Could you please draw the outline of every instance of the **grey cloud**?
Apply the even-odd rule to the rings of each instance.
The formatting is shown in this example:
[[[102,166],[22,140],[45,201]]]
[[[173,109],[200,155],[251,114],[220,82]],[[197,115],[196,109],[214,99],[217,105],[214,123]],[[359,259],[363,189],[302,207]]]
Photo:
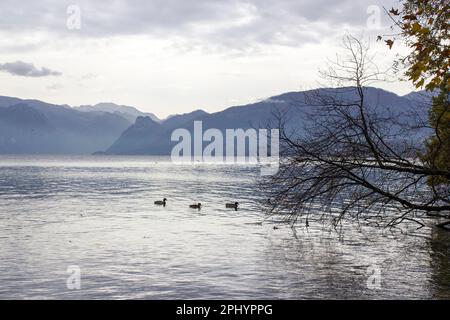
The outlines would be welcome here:
[[[158,37],[168,38],[172,36],[204,43],[234,48],[240,48],[257,44],[274,44],[299,46],[303,44],[322,40],[347,27],[364,28],[368,17],[366,9],[376,1],[370,0],[232,0],[198,0],[194,1],[178,0],[150,0],[146,1],[134,0],[97,1],[79,0],[75,2],[81,8],[81,30],[71,31],[66,28],[67,7],[74,2],[56,0],[26,1],[2,0],[0,4],[1,19],[0,30],[9,30],[20,32],[34,30],[55,33],[65,37],[75,36],[88,37],[108,37],[120,35],[139,35],[143,34]],[[396,4],[396,0],[378,0],[376,5],[389,7]]]
[[[39,69],[34,64],[21,61],[17,61],[15,62],[0,64],[0,71],[8,72],[13,75],[29,77],[35,77],[56,76],[60,76],[61,74],[60,72],[54,71],[44,67]]]

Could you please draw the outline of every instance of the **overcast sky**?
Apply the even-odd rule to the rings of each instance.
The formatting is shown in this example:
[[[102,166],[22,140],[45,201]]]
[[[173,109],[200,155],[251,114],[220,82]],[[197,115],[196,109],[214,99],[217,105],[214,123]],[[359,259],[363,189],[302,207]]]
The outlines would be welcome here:
[[[0,0],[0,95],[39,99],[53,103],[76,105],[110,102],[134,106],[162,117],[175,113],[182,113],[201,108],[211,112],[220,110],[228,106],[249,103],[288,91],[295,91],[317,87],[317,70],[338,52],[342,37],[346,34],[364,35],[369,41],[381,64],[391,64],[399,48],[389,49],[375,39],[378,34],[389,33],[390,22],[384,14],[382,7],[398,6],[397,0],[228,0],[150,0],[144,1],[132,0],[96,1],[78,0],[67,1],[61,0]],[[379,85],[400,94],[413,90],[407,82]],[[377,7],[381,15],[378,22]]]

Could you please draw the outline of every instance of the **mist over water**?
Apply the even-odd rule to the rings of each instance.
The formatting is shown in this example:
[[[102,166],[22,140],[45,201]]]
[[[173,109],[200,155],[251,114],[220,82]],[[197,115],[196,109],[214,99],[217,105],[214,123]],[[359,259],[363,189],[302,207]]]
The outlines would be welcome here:
[[[295,230],[266,216],[259,205],[262,196],[258,187],[259,168],[246,165],[172,164],[169,158],[149,157],[90,157],[0,156],[0,298],[75,299],[113,298],[118,299],[256,299],[363,298],[450,298],[450,238],[447,233],[426,229],[418,236],[404,236],[366,227],[349,226],[340,234],[325,225],[312,224],[309,228],[299,227]],[[81,268],[81,290],[67,290],[68,267],[74,265]],[[367,267],[378,265],[381,271],[381,289],[372,290],[367,287]],[[225,208],[225,202],[240,202],[239,211]],[[168,198],[166,207],[154,206],[153,201]],[[189,209],[189,204],[202,202],[202,210]]]

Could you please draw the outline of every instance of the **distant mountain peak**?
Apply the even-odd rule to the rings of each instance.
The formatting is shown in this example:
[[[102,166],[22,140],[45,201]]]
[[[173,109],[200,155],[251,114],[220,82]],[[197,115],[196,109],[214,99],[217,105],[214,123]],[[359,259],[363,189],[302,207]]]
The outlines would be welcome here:
[[[137,117],[142,116],[146,116],[150,117],[154,121],[158,122],[161,120],[157,116],[152,113],[148,113],[142,112],[136,108],[131,106],[121,105],[116,104],[111,102],[102,102],[95,105],[83,105],[75,108],[76,110],[84,112],[93,112],[114,113],[119,114],[126,118],[131,122],[134,123]]]
[[[175,117],[181,117],[189,115],[196,116],[201,115],[205,115],[209,113],[201,109],[198,109],[193,111],[181,114],[173,114],[166,117],[163,121],[165,121]]]
[[[149,116],[138,116],[135,121],[135,126],[152,126],[156,124],[158,124],[159,123],[155,121]]]

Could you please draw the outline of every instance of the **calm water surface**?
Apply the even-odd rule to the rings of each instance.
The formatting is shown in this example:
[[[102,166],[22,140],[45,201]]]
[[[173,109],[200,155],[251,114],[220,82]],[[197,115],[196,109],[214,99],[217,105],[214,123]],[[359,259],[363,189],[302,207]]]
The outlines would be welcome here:
[[[285,299],[336,298],[450,298],[450,239],[447,233],[425,229],[417,236],[404,236],[367,227],[348,226],[341,234],[323,225],[293,228],[264,215],[258,204],[259,191],[256,182],[259,176],[259,170],[253,167],[214,165],[174,165],[164,158],[143,157],[25,157],[1,156],[0,161],[0,298],[41,299],[113,298],[118,299],[257,299],[278,298]],[[81,271],[81,290],[67,290],[68,266],[78,266]],[[368,289],[368,266],[378,266],[381,273],[381,288]],[[224,202],[241,202],[241,208],[238,212],[224,208]],[[152,203],[165,197],[169,199],[166,207],[156,207]],[[189,209],[188,204],[200,202],[204,205],[201,211]]]

